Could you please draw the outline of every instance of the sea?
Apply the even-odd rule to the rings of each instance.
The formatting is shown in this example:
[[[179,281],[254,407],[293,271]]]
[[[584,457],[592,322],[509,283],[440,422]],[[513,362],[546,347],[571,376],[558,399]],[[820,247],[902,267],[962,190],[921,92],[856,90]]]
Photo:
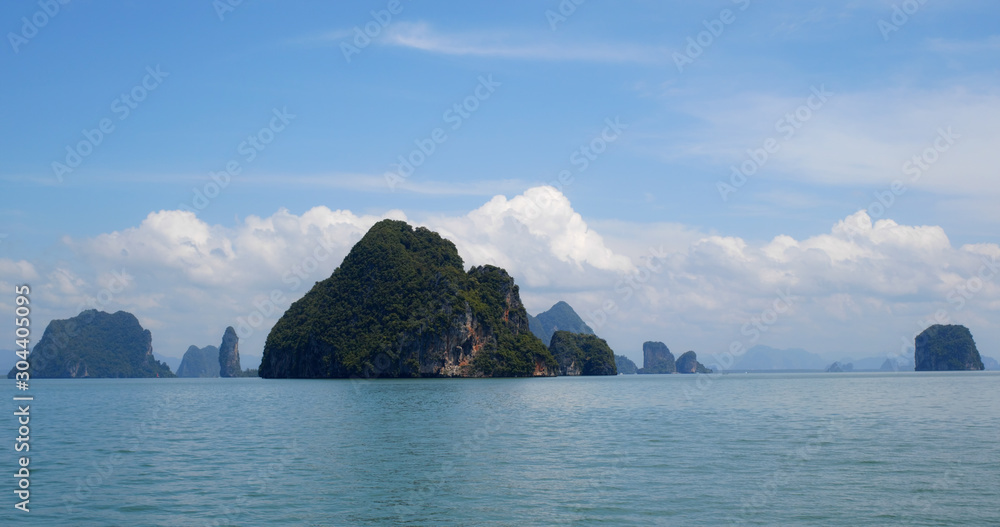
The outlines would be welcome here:
[[[2,526],[225,526],[264,525],[347,526],[392,525],[415,526],[672,526],[705,525],[886,526],[1000,525],[1000,373],[996,372],[664,375],[509,379],[303,380],[223,379],[92,379],[31,381],[29,453],[15,453],[17,405],[8,398],[2,470],[6,473]],[[17,509],[18,460],[21,455],[29,457],[29,512]]]

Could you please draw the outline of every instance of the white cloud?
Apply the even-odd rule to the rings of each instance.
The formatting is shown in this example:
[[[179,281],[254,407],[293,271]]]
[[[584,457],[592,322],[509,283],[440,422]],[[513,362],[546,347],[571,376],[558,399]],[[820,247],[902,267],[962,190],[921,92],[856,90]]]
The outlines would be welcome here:
[[[38,273],[32,264],[24,260],[17,261],[5,258],[0,258],[0,275],[18,281],[32,280],[38,277]]]
[[[701,233],[679,225],[603,222],[596,229],[575,211],[567,198],[552,187],[536,187],[511,198],[497,196],[467,214],[409,220],[437,231],[456,244],[467,265],[494,264],[506,268],[518,282],[530,311],[537,312],[562,299],[571,303],[617,351],[637,357],[643,340],[663,340],[673,348],[707,353],[725,350],[733,339],[752,344],[740,329],[774,303],[779,291],[797,298],[792,310],[760,336],[762,343],[837,355],[873,355],[894,350],[936,311],[943,310],[953,322],[968,323],[986,352],[1000,345],[1000,286],[987,271],[1000,256],[1000,245],[980,242],[955,248],[939,226],[909,226],[886,220],[874,222],[862,211],[832,225],[829,232],[801,239],[780,234],[761,244],[718,233]],[[330,274],[370,226],[382,218],[408,219],[400,210],[362,217],[350,211],[316,207],[298,216],[282,209],[268,217],[249,217],[233,226],[209,225],[188,211],[153,212],[136,226],[86,239],[66,241],[78,257],[74,263],[36,270],[29,264],[0,259],[0,268],[33,277],[47,304],[41,315],[62,318],[74,315],[81,304],[99,302],[104,311],[131,310],[154,332],[154,346],[160,354],[179,356],[189,345],[216,344],[226,326],[258,317],[261,323],[240,347],[246,357],[259,356],[267,331],[289,304]],[[116,287],[117,276],[126,276],[126,287]],[[281,298],[274,304],[268,297],[276,292]]]
[[[631,271],[635,268],[628,257],[616,254],[604,244],[603,238],[589,227],[580,215],[574,211],[568,199],[553,187],[543,186],[530,189],[510,200],[499,194],[481,207],[460,218],[438,218],[428,222],[431,228],[435,228],[458,245],[460,252],[470,264],[490,264],[502,267],[521,279],[523,286],[544,287],[579,287],[593,271],[615,273]]]
[[[441,196],[463,195],[474,196],[492,196],[499,192],[516,192],[528,187],[527,183],[515,179],[463,181],[456,182],[448,181],[436,181],[425,178],[414,178],[396,182],[391,188],[384,175],[337,173],[318,175],[292,175],[278,174],[258,176],[247,176],[242,180],[243,184],[265,187],[298,188],[313,190],[318,189],[327,189],[348,190],[388,194],[396,192]]]
[[[662,49],[623,43],[585,44],[574,44],[553,37],[550,33],[524,34],[498,30],[481,30],[473,32],[449,33],[436,30],[424,22],[396,22],[388,25],[381,34],[372,41],[377,44],[393,46],[446,55],[553,61],[575,61],[625,63],[657,63],[669,60],[669,52]],[[310,45],[334,44],[349,42],[354,33],[347,30],[336,30],[316,36],[309,36],[297,39],[292,43]]]

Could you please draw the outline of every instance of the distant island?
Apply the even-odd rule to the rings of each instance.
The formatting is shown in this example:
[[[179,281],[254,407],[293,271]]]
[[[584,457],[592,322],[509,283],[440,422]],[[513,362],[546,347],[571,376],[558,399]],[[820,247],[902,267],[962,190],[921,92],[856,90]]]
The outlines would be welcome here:
[[[548,346],[551,342],[553,335],[556,331],[567,331],[571,333],[587,335],[595,335],[594,331],[583,321],[572,307],[564,301],[559,301],[548,310],[536,316],[528,315],[530,330]]]
[[[634,361],[623,355],[615,355],[616,368],[619,374],[635,374],[638,372],[638,368]]]
[[[41,339],[32,350],[29,373],[32,378],[115,378],[174,377],[168,366],[153,357],[151,333],[142,327],[136,317],[130,313],[122,311],[111,314],[93,309],[84,311],[77,316],[69,319],[51,321],[46,328]],[[7,378],[13,378],[15,373],[13,368]]]
[[[176,371],[176,376],[184,378],[214,378],[219,377],[219,349],[215,346],[210,345],[202,348],[192,345],[188,349],[184,354],[181,362]]]
[[[643,346],[644,363],[643,368],[637,370],[637,374],[668,374],[679,373],[683,374],[706,373],[712,373],[711,369],[707,368],[698,361],[695,351],[688,351],[675,360],[674,356],[663,342],[653,341],[646,341]]]
[[[239,338],[234,328],[231,326],[226,328],[220,347],[208,346],[201,348],[191,345],[185,353],[176,373],[178,377],[196,378],[241,377],[257,376],[257,369],[241,370],[238,346]]]
[[[466,271],[454,244],[422,226],[415,229],[403,221],[385,220],[376,223],[349,253],[330,278],[317,283],[308,293],[292,304],[274,326],[267,338],[258,375],[268,378],[433,377],[500,377],[555,376],[559,365],[547,347],[530,331],[528,317],[513,279],[505,270],[494,266],[478,266]]]
[[[848,363],[842,364],[841,362],[837,361],[828,366],[824,371],[828,373],[837,373],[850,372],[854,370],[853,363]]]
[[[915,338],[915,371],[944,371],[967,370],[984,370],[984,365],[971,333],[967,327],[959,325],[935,325],[930,327]]]
[[[553,335],[549,349],[557,362],[560,375],[582,375],[586,376],[599,375],[617,375],[617,370],[614,353],[605,341],[595,335],[574,333],[567,331],[556,331]]]

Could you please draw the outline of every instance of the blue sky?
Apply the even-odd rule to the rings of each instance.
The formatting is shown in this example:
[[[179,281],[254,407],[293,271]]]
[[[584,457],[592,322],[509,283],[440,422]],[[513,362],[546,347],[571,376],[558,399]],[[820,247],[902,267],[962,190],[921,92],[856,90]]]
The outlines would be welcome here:
[[[990,278],[955,298],[989,258],[999,255],[996,162],[1000,41],[997,4],[986,1],[586,2],[424,3],[406,0],[340,3],[247,1],[227,10],[224,2],[27,2],[0,6],[4,32],[0,174],[0,283],[32,283],[39,292],[39,319],[72,317],[83,302],[99,298],[120,271],[133,279],[99,307],[132,311],[153,331],[156,352],[178,357],[189,344],[217,344],[223,331],[277,289],[290,301],[305,292],[281,280],[321,240],[335,250],[306,281],[324,279],[369,225],[383,217],[402,217],[450,235],[468,264],[503,263],[516,276],[530,312],[539,312],[562,298],[597,319],[608,299],[616,304],[600,331],[617,351],[638,358],[643,339],[708,354],[748,337],[740,328],[770,306],[782,286],[798,290],[802,301],[760,336],[760,343],[807,349],[837,357],[892,354],[898,341],[940,310],[971,328],[985,354],[1000,355],[1000,291]],[[273,315],[244,338],[244,356],[258,357]],[[424,158],[401,182],[389,186],[386,177],[400,157]],[[664,255],[660,266],[635,288],[620,281],[641,271],[651,252]],[[557,196],[539,201],[538,187],[555,184]],[[860,222],[856,237],[842,228],[849,217]]]

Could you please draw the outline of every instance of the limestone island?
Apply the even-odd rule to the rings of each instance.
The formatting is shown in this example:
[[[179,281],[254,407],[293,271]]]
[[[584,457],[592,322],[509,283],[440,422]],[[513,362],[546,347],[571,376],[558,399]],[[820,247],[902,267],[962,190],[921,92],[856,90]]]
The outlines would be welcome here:
[[[120,378],[175,377],[168,366],[153,357],[151,331],[142,328],[138,320],[133,314],[123,311],[112,314],[91,309],[69,319],[51,321],[46,328],[41,339],[32,350],[29,373],[32,378]],[[13,378],[16,370],[12,369],[7,377]]]
[[[485,377],[557,376],[559,365],[543,342],[530,331],[528,317],[512,277],[502,268],[486,265],[466,270],[454,244],[424,227],[414,228],[402,221],[384,220],[375,224],[357,243],[330,277],[316,284],[305,296],[293,303],[273,327],[266,340],[259,375],[265,378]]]
[[[924,371],[984,370],[984,365],[971,333],[965,326],[957,325],[932,325],[915,338],[915,371]]]
[[[649,341],[644,343],[643,348],[644,365],[635,373],[642,374],[670,374],[679,373],[683,374],[712,373],[711,369],[707,368],[698,361],[695,351],[688,351],[675,360],[674,356],[663,342]]]

